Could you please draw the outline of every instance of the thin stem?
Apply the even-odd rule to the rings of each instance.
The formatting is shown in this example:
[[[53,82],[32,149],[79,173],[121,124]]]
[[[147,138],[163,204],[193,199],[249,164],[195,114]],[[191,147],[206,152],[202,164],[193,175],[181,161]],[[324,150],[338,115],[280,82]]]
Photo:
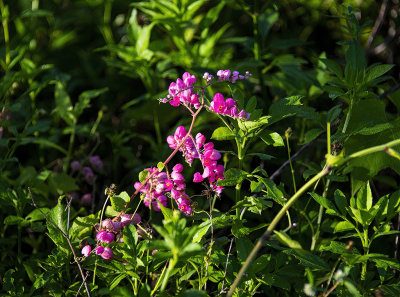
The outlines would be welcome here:
[[[350,117],[351,119],[351,114],[354,102],[354,99],[352,98],[351,97],[350,102],[349,109],[347,113],[344,125],[342,131],[343,135],[346,131],[349,123]]]
[[[9,70],[8,67],[11,61],[10,53],[9,36],[8,22],[9,14],[8,7],[6,6],[4,6],[3,0],[0,0],[0,6],[2,19],[2,23],[4,35],[5,47],[5,61],[6,67],[5,71],[7,72]]]
[[[311,179],[296,192],[282,208],[279,212],[275,217],[267,229],[258,241],[250,253],[246,260],[246,261],[240,270],[227,295],[228,297],[232,295],[239,283],[244,274],[251,263],[257,254],[263,243],[268,239],[275,228],[288,209],[292,206],[295,201],[305,193],[305,191],[321,178],[330,172],[330,168],[331,167],[327,166],[320,172]]]
[[[294,171],[291,159],[291,152],[289,142],[289,135],[286,133],[285,132],[287,147],[288,157],[291,170],[292,179],[293,183],[294,193],[296,193],[297,192],[295,178]]]
[[[317,227],[315,235],[312,237],[312,241],[310,250],[312,251],[314,250],[319,237],[321,224],[322,222],[322,218],[324,211],[324,207],[321,205],[320,205],[317,222]],[[328,179],[325,186],[324,191],[322,196],[325,198],[326,198],[328,190],[329,190],[330,183],[330,179]]]
[[[91,297],[91,295],[87,284],[85,275],[81,266],[79,262],[79,260],[72,245],[71,241],[66,233],[66,232],[61,229],[51,220],[49,218],[37,205],[34,200],[33,197],[31,190],[28,187],[29,194],[32,201],[33,206],[40,211],[47,221],[53,225],[66,239],[73,254],[74,260],[77,265],[79,270],[86,290],[88,297]],[[64,229],[62,222],[61,223],[61,227]]]

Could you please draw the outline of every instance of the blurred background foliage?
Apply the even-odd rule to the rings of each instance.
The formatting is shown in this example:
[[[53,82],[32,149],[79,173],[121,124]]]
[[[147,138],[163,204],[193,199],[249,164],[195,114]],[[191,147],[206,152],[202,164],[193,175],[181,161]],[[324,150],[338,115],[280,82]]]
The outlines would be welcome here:
[[[132,191],[138,172],[164,159],[170,152],[165,140],[178,125],[187,125],[191,119],[186,111],[159,103],[157,99],[165,96],[170,82],[188,71],[200,78],[205,71],[215,73],[220,69],[250,71],[253,75],[249,82],[238,84],[236,92],[241,92],[246,100],[256,94],[257,105],[266,115],[272,102],[289,95],[304,95],[303,104],[323,114],[336,105],[324,87],[331,77],[320,58],[328,58],[344,65],[345,49],[340,42],[351,38],[343,28],[345,21],[342,1],[325,0],[246,1],[230,0],[214,1],[166,0],[144,1],[110,0],[0,0],[2,26],[0,37],[1,76],[0,81],[1,116],[0,145],[1,198],[0,225],[1,276],[15,259],[33,261],[48,254],[51,244],[33,232],[44,230],[37,217],[31,215],[33,209],[27,197],[27,187],[31,188],[39,204],[46,208],[56,204],[58,194],[76,192],[74,217],[78,214],[86,215],[102,207],[105,186],[115,183],[122,190]],[[400,65],[399,1],[387,0],[384,15],[380,17],[381,1],[353,0],[344,3],[354,7],[359,23],[365,24],[358,39],[364,48],[369,65],[376,62]],[[322,132],[316,113],[306,113],[274,127],[282,136],[288,127],[292,128],[291,140],[293,152]],[[260,165],[271,175],[287,158],[287,152],[258,142],[253,150],[276,156],[267,162],[255,160],[245,166],[252,168]],[[99,155],[104,162],[104,169],[96,173],[95,180],[90,182],[72,172],[69,163],[75,159],[88,166],[88,156]],[[324,155],[325,142],[321,140],[295,164],[296,170],[318,166]],[[376,177],[378,190],[384,195],[399,186],[394,173],[389,170]],[[218,119],[204,112],[196,122],[195,133],[201,130],[209,139]],[[390,118],[398,117],[400,94],[395,92],[383,99],[385,112]],[[395,67],[390,73],[393,78],[375,90],[379,95],[392,87],[399,78],[399,68]],[[94,196],[89,206],[82,203],[79,197],[88,192]],[[290,184],[291,176],[289,170],[280,177],[282,184]],[[217,86],[212,91],[232,92],[228,86]],[[347,103],[340,101],[343,110]]]

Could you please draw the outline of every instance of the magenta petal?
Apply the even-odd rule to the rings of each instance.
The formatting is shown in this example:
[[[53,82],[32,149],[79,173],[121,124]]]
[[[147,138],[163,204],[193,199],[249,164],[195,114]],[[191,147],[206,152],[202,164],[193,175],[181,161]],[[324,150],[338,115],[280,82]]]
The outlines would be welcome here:
[[[105,247],[103,253],[102,251],[101,256],[103,259],[107,259],[108,260],[113,258],[114,256],[112,251],[111,248],[107,247]]]
[[[91,251],[91,246],[89,245],[85,245],[87,246],[83,247],[81,251],[82,255],[85,255],[83,256],[88,257]]]
[[[99,255],[103,253],[104,251],[104,247],[103,246],[99,246],[94,250],[96,255]]]
[[[194,175],[193,182],[197,182],[195,183],[202,182],[204,180],[203,176],[198,172],[197,171]]]

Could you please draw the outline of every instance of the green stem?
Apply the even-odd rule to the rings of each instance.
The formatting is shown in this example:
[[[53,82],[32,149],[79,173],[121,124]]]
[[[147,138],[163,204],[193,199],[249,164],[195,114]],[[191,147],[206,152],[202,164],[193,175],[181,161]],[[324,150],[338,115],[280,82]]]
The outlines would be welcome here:
[[[295,179],[294,171],[291,159],[291,152],[289,144],[289,138],[290,137],[286,136],[287,149],[288,153],[289,163],[291,171],[292,179],[293,183],[294,193],[298,192],[297,191]]]
[[[171,273],[175,266],[177,262],[177,257],[176,259],[175,257],[171,259],[165,276],[163,280],[163,282],[161,288],[161,292],[163,292],[164,291],[168,281],[170,273]]]
[[[319,237],[321,224],[322,222],[322,218],[324,211],[324,207],[321,205],[320,205],[317,222],[317,227],[315,235],[312,237],[312,241],[310,250],[312,251],[314,250]],[[328,179],[322,196],[325,198],[326,198],[327,194],[330,184],[330,179]]]
[[[349,109],[347,113],[344,125],[342,131],[343,135],[346,131],[349,123],[350,117],[351,119],[351,114],[354,102],[354,99],[352,98],[351,97],[350,102]]]
[[[8,67],[11,61],[10,54],[9,38],[8,21],[9,15],[8,6],[4,6],[3,0],[0,0],[0,7],[2,19],[2,23],[4,35],[5,47],[5,61],[6,67],[5,71],[7,72],[9,70]]]
[[[369,247],[368,232],[368,228],[364,228],[364,241],[363,245],[364,251],[364,256],[368,255],[369,253]],[[368,263],[367,259],[366,261],[362,263],[362,267],[361,278],[362,281],[365,281],[366,277],[367,269],[367,261]]]
[[[331,167],[327,166],[304,185],[294,194],[282,208],[274,218],[267,229],[258,241],[250,253],[246,260],[246,261],[240,270],[227,295],[228,297],[232,295],[239,283],[244,274],[251,263],[257,254],[262,245],[269,237],[281,219],[285,214],[288,209],[292,206],[295,201],[303,195],[306,191],[310,187],[321,178],[330,172],[330,168]]]

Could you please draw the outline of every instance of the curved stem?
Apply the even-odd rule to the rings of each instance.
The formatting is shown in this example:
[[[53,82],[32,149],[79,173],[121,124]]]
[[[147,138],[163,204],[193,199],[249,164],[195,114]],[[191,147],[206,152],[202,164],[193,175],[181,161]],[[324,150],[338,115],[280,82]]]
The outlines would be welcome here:
[[[228,297],[232,295],[239,283],[244,274],[251,263],[257,254],[262,245],[269,237],[281,219],[285,214],[287,210],[291,207],[296,200],[303,195],[305,191],[309,188],[322,177],[329,173],[331,168],[328,166],[321,171],[311,179],[296,192],[282,208],[279,212],[275,217],[267,229],[258,241],[252,250],[247,258],[245,264],[241,268],[227,295]]]

